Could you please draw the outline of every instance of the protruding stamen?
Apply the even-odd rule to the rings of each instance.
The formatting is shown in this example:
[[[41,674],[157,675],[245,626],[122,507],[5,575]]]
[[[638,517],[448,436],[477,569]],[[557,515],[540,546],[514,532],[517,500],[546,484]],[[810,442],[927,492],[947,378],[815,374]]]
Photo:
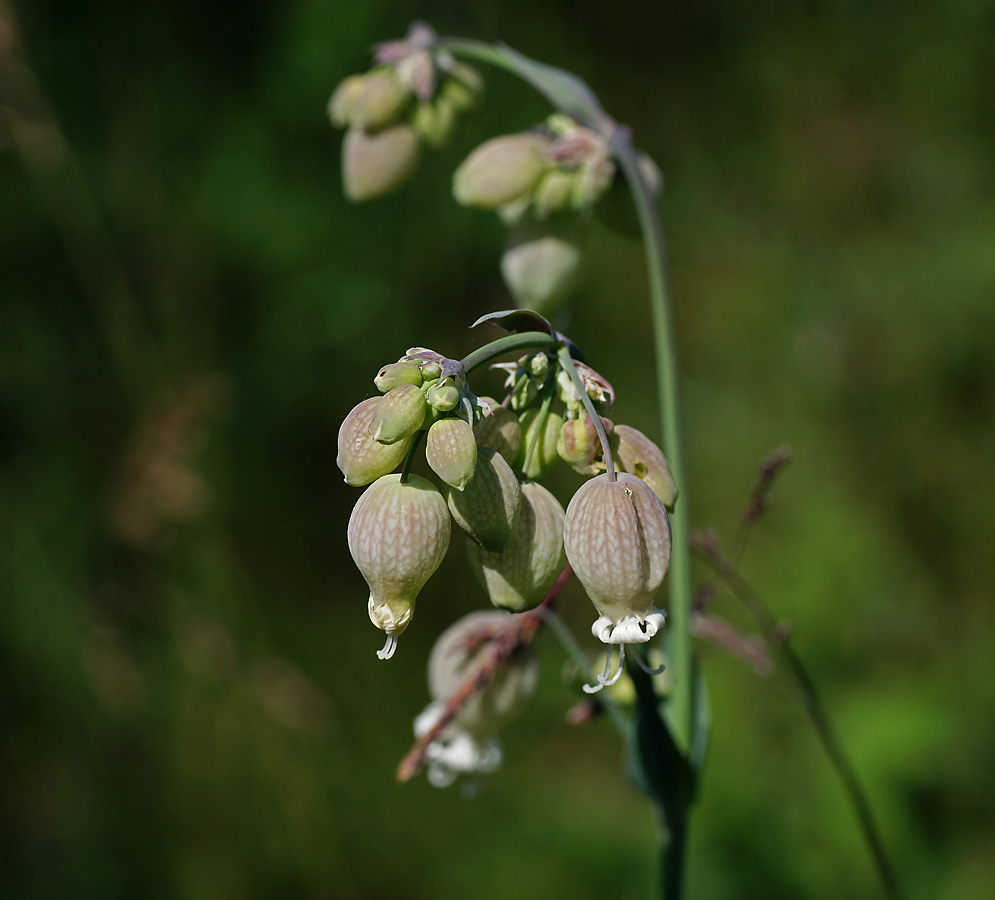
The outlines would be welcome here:
[[[396,636],[392,634],[388,634],[384,647],[376,653],[378,657],[383,660],[390,659],[393,655],[396,649],[397,644],[397,640]]]
[[[647,674],[651,676],[659,675],[666,669],[666,665],[662,664],[658,667],[654,668],[650,668],[646,662],[642,658],[641,656],[637,651],[636,656],[637,663],[642,670]]]
[[[614,652],[614,647],[609,644],[604,672],[597,677],[597,685],[585,684],[581,686],[585,693],[592,694],[599,692],[607,684],[615,682],[608,682],[608,676],[611,669]]]
[[[625,650],[625,644],[618,644],[619,656],[618,667],[614,675],[608,680],[604,681],[605,686],[611,686],[618,682],[624,670]]]

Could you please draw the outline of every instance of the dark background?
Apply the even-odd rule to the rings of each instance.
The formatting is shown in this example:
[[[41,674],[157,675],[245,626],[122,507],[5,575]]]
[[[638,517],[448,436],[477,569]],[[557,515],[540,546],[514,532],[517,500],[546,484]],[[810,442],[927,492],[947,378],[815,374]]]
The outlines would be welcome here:
[[[383,637],[367,621],[365,586],[346,553],[345,528],[355,497],[334,466],[336,428],[380,367],[417,343],[459,357],[485,338],[465,329],[479,314],[510,305],[496,270],[502,232],[495,216],[459,209],[448,195],[451,170],[482,139],[531,126],[548,112],[540,98],[505,75],[488,71],[488,100],[450,151],[426,158],[415,180],[394,198],[358,208],[344,202],[338,180],[340,138],[324,117],[327,98],[342,77],[367,68],[369,47],[424,18],[442,32],[497,41],[580,74],[663,168],[688,432],[692,518],[731,539],[761,457],[786,442],[795,454],[744,556],[744,572],[794,632],[869,793],[909,898],[986,900],[995,894],[995,680],[992,675],[995,412],[995,5],[984,0],[925,3],[876,2],[639,4],[559,2],[14,2],[20,38],[4,0],[0,44],[0,878],[4,897],[240,898],[649,897],[656,891],[655,827],[648,804],[625,781],[618,740],[606,721],[576,728],[563,715],[579,696],[563,675],[565,655],[549,634],[538,641],[545,673],[536,703],[504,736],[506,761],[475,799],[392,778],[426,696],[423,669],[433,638],[459,614],[485,604],[456,541],[389,665],[374,657]],[[692,833],[689,898],[879,897],[881,892],[841,790],[792,695],[719,649],[701,644],[714,710],[713,743]],[[660,439],[641,247],[592,222],[585,280],[562,325],[618,390],[617,417]],[[589,607],[575,585],[565,595],[565,615],[588,649]],[[748,628],[733,599],[719,595],[714,611]],[[578,481],[563,472],[553,484],[564,501]]]

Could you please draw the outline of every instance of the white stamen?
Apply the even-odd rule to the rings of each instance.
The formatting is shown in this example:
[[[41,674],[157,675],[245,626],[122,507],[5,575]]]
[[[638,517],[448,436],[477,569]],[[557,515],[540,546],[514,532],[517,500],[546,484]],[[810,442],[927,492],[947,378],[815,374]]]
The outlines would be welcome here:
[[[625,650],[625,644],[619,644],[619,658],[618,667],[614,675],[611,679],[604,682],[605,686],[611,686],[618,682],[624,670]]]
[[[599,692],[608,682],[608,675],[611,669],[614,652],[614,647],[609,644],[604,672],[597,676],[597,685],[585,684],[581,686],[585,693],[592,694]]]
[[[397,644],[397,640],[396,636],[392,634],[388,634],[384,647],[376,653],[378,657],[383,660],[390,659],[393,655],[396,649]]]

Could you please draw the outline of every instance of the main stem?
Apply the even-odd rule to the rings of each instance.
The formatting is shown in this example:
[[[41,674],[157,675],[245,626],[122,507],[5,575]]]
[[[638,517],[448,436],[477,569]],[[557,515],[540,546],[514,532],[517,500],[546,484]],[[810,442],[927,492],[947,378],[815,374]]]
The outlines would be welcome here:
[[[643,236],[650,292],[657,368],[658,397],[663,434],[663,448],[680,493],[679,500],[671,518],[673,536],[669,580],[668,663],[674,686],[667,708],[669,723],[678,746],[687,754],[691,745],[693,708],[690,639],[690,620],[692,596],[690,572],[688,480],[686,476],[673,306],[670,292],[666,245],[653,194],[643,176],[636,153],[626,135],[617,129],[611,136],[612,151],[629,183]]]

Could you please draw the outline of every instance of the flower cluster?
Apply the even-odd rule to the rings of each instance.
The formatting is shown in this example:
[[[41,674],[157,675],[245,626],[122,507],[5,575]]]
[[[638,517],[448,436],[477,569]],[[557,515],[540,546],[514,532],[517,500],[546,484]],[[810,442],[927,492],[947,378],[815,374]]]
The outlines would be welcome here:
[[[622,669],[625,644],[647,642],[663,624],[664,614],[653,605],[669,563],[671,536],[667,510],[678,494],[662,451],[639,431],[606,418],[615,401],[612,386],[594,370],[572,359],[566,339],[560,338],[557,354],[544,350],[495,366],[506,373],[504,398],[477,397],[468,385],[464,363],[418,346],[379,370],[373,381],[382,395],[362,401],[348,414],[339,431],[337,462],[349,485],[368,486],[353,510],[349,525],[349,550],[370,588],[369,611],[372,621],[388,635],[380,656],[388,659],[413,615],[416,597],[447,554],[453,522],[465,534],[470,564],[494,607],[515,612],[532,609],[541,603],[568,562],[598,611],[593,633],[603,643],[619,648],[618,674]],[[589,479],[575,492],[566,510],[541,481],[561,463]],[[426,460],[439,485],[408,471],[423,436]],[[594,690],[612,682],[609,664]]]
[[[482,81],[476,70],[435,47],[436,35],[427,25],[414,24],[406,39],[381,44],[375,51],[376,66],[366,74],[349,76],[336,89],[328,105],[329,117],[334,125],[347,128],[342,155],[343,182],[347,196],[354,202],[362,202],[386,195],[400,187],[414,172],[421,158],[422,148],[439,149],[449,142],[461,116],[475,106],[482,90]]]

